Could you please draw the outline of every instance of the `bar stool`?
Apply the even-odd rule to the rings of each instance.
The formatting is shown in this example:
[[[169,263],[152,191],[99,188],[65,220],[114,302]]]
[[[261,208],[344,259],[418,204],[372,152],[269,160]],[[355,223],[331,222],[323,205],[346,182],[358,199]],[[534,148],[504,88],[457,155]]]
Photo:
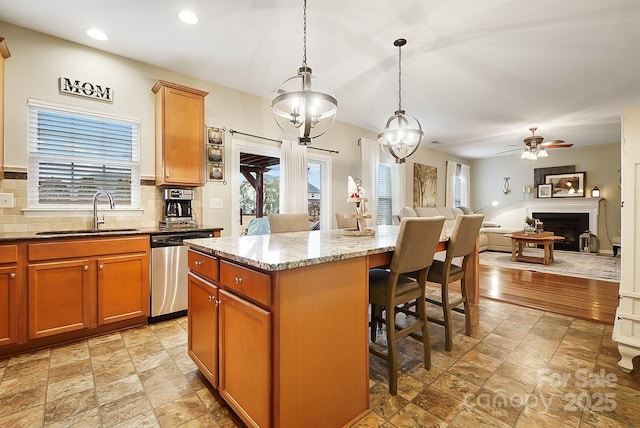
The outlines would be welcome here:
[[[470,255],[475,249],[475,245],[484,216],[481,214],[457,215],[452,232],[448,242],[446,254],[444,261],[435,260],[428,272],[427,281],[441,284],[441,303],[427,298],[427,302],[442,306],[443,314],[443,319],[428,317],[429,321],[445,326],[445,349],[451,352],[453,344],[452,340],[451,313],[454,308],[458,311],[457,306],[463,304],[464,308],[466,334],[470,336],[471,330],[470,326],[469,307],[466,294],[466,275],[467,265]],[[461,298],[452,302],[449,298],[449,284],[458,280],[461,282]],[[455,258],[457,263],[461,259],[461,264],[453,264]]]
[[[267,216],[271,233],[291,232],[300,231],[310,231],[309,217],[307,213],[300,213],[298,214],[268,214]]]
[[[370,347],[371,353],[388,361],[389,377],[389,392],[393,395],[397,395],[397,350],[396,341],[421,329],[424,352],[424,365],[427,370],[431,368],[431,352],[427,325],[425,295],[425,282],[438,244],[445,218],[441,216],[420,218],[416,217],[402,219],[389,270],[372,268],[369,272],[369,302],[371,306],[371,340],[375,342],[376,330],[379,322],[383,321],[386,326],[387,350],[386,354]],[[403,328],[397,328],[395,322],[396,306],[414,301],[417,305],[417,321]],[[403,275],[410,272],[417,272],[417,280]],[[381,319],[382,308],[384,308],[385,318]]]

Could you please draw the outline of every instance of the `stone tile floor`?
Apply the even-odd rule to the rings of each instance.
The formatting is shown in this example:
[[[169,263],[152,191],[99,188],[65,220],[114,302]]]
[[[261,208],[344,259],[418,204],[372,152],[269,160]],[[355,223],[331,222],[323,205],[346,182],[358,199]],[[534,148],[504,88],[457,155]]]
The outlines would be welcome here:
[[[484,299],[481,303],[481,327],[474,337],[463,336],[463,316],[454,314],[457,332],[452,353],[444,351],[443,327],[429,324],[433,351],[431,371],[424,370],[420,343],[410,338],[400,341],[400,373],[398,395],[388,394],[386,362],[370,356],[371,413],[358,423],[357,427],[625,427],[640,426],[640,369],[628,374],[619,371],[617,346],[611,339],[612,327]],[[186,353],[187,319],[172,320],[0,360],[0,427],[224,427],[243,426],[238,419],[203,379]],[[384,331],[380,331],[377,342],[384,347]]]

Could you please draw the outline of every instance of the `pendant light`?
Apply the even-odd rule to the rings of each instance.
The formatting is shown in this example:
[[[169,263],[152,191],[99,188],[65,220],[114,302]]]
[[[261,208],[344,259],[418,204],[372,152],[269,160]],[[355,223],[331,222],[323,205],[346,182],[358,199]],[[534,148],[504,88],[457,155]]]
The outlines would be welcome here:
[[[285,80],[277,90],[271,104],[272,110],[277,124],[287,134],[298,139],[299,145],[310,145],[312,139],[323,135],[331,126],[334,122],[337,110],[337,101],[331,89],[324,82],[312,76],[312,70],[307,65],[306,39],[307,27],[307,7],[306,0],[304,0],[303,13],[303,52],[302,65],[298,70],[297,75]]]
[[[422,139],[423,133],[420,123],[415,117],[406,114],[401,105],[401,47],[406,44],[406,39],[396,39],[393,45],[398,47],[398,110],[387,120],[385,128],[378,136],[378,140],[380,144],[388,149],[390,154],[394,157],[396,163],[404,163],[406,158],[412,155],[417,149]]]

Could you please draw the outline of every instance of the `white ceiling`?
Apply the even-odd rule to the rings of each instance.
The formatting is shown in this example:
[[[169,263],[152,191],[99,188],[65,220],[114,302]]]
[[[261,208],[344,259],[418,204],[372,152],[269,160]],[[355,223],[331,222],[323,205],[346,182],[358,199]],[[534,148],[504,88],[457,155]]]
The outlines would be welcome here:
[[[640,1],[636,0],[350,0],[308,0],[307,61],[314,75],[332,86],[339,103],[338,120],[379,132],[398,106],[398,50],[392,43],[401,36],[409,41],[402,51],[402,108],[419,119],[425,132],[423,145],[466,158],[492,157],[521,143],[531,125],[547,140],[562,139],[576,147],[620,141],[620,115],[625,107],[640,104]],[[302,0],[1,0],[0,20],[173,70],[269,99],[281,82],[295,74],[302,61]],[[177,13],[187,7],[201,18],[198,24],[190,27],[178,20]],[[91,27],[101,28],[110,38],[105,43],[90,39],[84,32]]]

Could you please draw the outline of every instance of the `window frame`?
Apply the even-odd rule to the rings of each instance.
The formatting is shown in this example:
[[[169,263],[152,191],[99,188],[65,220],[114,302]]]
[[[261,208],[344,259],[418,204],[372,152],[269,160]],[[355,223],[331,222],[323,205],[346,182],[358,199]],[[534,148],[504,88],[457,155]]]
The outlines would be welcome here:
[[[124,167],[131,170],[130,203],[126,204],[116,201],[118,210],[139,210],[141,189],[140,174],[141,160],[141,131],[140,120],[77,107],[33,98],[29,98],[27,105],[28,124],[27,147],[28,164],[27,171],[27,206],[25,211],[63,212],[92,209],[92,201],[85,201],[62,203],[40,203],[40,187],[39,164],[42,160],[96,164],[98,162],[111,167]],[[130,126],[132,134],[131,143],[131,160],[105,160],[97,155],[85,157],[54,154],[44,154],[37,151],[37,135],[38,121],[37,116],[39,111],[44,111],[82,118]]]

